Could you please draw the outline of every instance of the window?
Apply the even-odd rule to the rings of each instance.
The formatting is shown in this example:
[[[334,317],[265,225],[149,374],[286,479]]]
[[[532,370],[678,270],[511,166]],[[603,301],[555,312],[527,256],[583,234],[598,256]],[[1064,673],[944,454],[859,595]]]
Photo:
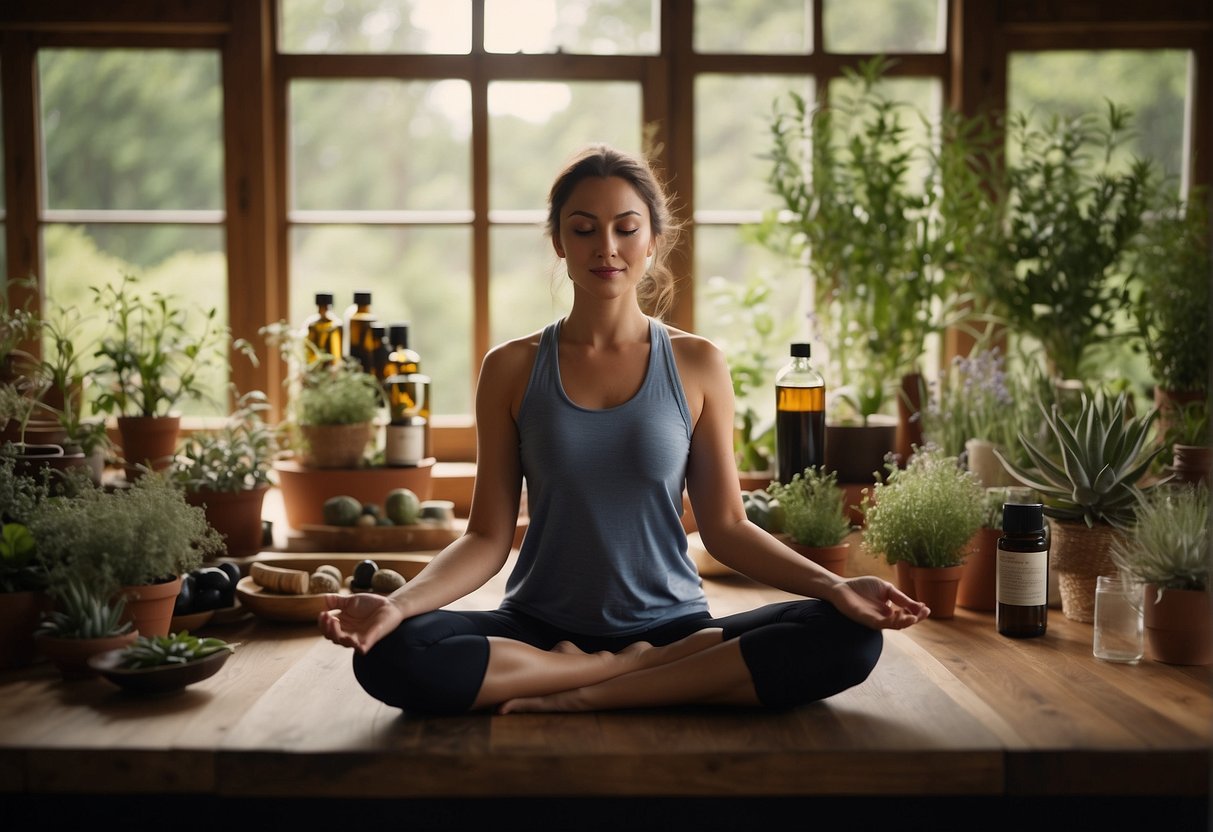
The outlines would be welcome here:
[[[144,290],[175,296],[199,313],[192,316],[201,325],[204,309],[218,308],[220,324],[228,319],[222,174],[222,94],[219,53],[209,50],[125,49],[42,49],[38,54],[39,107],[45,201],[40,214],[47,293],[59,307],[79,309],[85,315],[77,349],[82,353],[104,324],[103,311],[93,308],[89,286],[118,282],[124,274],[135,274]],[[227,411],[227,368],[209,366],[208,401],[182,403],[183,413],[212,415]]]

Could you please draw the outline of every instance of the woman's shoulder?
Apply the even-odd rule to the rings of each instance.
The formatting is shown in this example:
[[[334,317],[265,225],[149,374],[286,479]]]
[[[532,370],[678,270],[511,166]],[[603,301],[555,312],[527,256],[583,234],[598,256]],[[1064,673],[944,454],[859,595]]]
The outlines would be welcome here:
[[[484,359],[484,365],[499,371],[524,365],[529,369],[538,351],[543,330],[537,330],[532,333],[502,342],[490,348]]]
[[[675,357],[679,364],[700,369],[715,368],[724,365],[724,353],[716,344],[706,337],[684,331],[668,324],[662,324],[668,335]]]

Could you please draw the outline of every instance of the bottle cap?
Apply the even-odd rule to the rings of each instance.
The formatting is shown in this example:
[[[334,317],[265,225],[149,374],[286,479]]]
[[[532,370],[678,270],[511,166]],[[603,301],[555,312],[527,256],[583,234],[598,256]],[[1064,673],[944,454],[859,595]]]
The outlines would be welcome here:
[[[374,322],[370,324],[370,331],[381,337],[386,334],[386,325],[380,322]]]
[[[1003,507],[1003,531],[1011,533],[1025,533],[1042,531],[1044,527],[1043,507],[1041,503],[1005,503]]]
[[[790,355],[793,357],[798,357],[809,358],[811,351],[809,343],[792,343],[790,349]]]
[[[389,328],[389,339],[392,344],[402,346],[407,348],[409,339],[409,322],[397,322],[391,324]]]
[[[333,293],[329,292],[317,292],[315,295],[315,303],[318,305],[333,305]]]
[[[358,305],[367,305],[371,304],[372,294],[370,290],[359,290],[354,292],[354,303]]]

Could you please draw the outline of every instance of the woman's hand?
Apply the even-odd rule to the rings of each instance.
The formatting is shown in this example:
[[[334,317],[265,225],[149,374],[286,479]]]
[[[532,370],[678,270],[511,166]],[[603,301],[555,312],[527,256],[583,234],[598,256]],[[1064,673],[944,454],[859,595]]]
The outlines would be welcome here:
[[[928,617],[931,611],[927,606],[910,598],[888,582],[876,576],[859,576],[839,582],[829,600],[842,613],[853,620],[873,629],[904,629]]]
[[[405,618],[400,608],[387,597],[373,593],[356,593],[351,595],[325,594],[326,609],[318,615],[318,624],[324,636],[335,643],[355,649],[364,654],[383,637],[394,630]]]

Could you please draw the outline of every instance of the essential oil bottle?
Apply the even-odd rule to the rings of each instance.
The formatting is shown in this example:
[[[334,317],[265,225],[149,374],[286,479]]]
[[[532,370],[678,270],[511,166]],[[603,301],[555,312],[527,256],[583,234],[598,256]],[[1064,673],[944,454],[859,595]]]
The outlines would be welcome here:
[[[809,343],[794,343],[790,345],[791,360],[776,374],[776,467],[775,474],[779,482],[786,484],[796,475],[811,467],[819,467],[825,465],[825,381],[810,363],[811,348]]]
[[[998,540],[996,568],[996,624],[999,634],[1013,638],[1026,638],[1044,635],[1047,627],[1049,541],[1046,531],[1042,503],[1004,503],[1003,508],[1003,536]]]

